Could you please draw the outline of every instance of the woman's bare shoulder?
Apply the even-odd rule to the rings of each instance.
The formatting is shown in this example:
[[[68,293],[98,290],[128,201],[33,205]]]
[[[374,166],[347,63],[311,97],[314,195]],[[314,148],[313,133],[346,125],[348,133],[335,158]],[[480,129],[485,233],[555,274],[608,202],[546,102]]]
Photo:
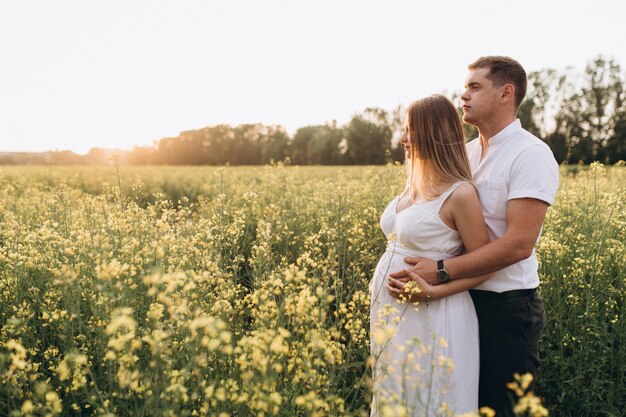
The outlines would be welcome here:
[[[457,186],[457,187],[452,193],[450,197],[451,201],[458,203],[473,202],[478,200],[478,195],[475,186],[468,182],[464,182]]]

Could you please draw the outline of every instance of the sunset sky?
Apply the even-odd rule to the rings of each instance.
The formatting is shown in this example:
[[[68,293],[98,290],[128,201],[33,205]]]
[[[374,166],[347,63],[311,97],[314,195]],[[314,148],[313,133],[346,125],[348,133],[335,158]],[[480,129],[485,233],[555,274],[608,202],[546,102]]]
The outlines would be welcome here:
[[[572,66],[581,70],[597,54],[615,58],[626,72],[625,0],[504,2],[495,0],[481,1],[252,0],[193,1],[121,0],[94,1],[88,0],[28,0],[0,2],[0,151],[72,150],[83,154],[92,147],[123,148],[152,144],[155,140],[187,130],[220,123],[235,124],[246,123],[283,124],[292,135],[298,127],[335,120],[341,125],[368,106],[388,109],[435,92],[448,93],[462,88],[468,64],[480,55],[509,55],[519,60],[528,71]]]

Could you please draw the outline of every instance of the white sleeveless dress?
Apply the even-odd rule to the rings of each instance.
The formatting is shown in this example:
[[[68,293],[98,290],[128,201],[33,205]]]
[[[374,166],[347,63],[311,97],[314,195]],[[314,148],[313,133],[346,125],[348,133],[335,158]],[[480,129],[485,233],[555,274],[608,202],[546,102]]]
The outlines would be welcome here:
[[[380,259],[370,284],[370,325],[371,351],[373,359],[373,398],[371,412],[372,417],[381,417],[385,409],[394,415],[399,415],[398,406],[409,416],[422,416],[447,415],[446,409],[455,414],[472,411],[478,409],[479,346],[478,323],[472,299],[467,291],[435,301],[431,301],[427,307],[423,301],[416,306],[411,303],[402,303],[388,294],[386,287],[389,274],[411,266],[404,262],[403,257],[420,256],[435,260],[445,259],[459,255],[464,247],[458,232],[448,227],[438,215],[444,202],[461,183],[456,183],[437,198],[428,202],[415,204],[397,213],[398,196],[387,207],[381,217],[381,227],[388,240],[387,250]]]

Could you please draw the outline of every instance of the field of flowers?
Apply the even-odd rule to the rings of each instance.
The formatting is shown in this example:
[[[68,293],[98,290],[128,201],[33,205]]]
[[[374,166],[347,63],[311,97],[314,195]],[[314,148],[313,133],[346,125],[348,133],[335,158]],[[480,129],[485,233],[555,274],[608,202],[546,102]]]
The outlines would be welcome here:
[[[371,385],[369,353],[368,282],[386,243],[377,223],[384,207],[405,185],[401,166],[371,167],[264,167],[137,168],[111,167],[0,167],[0,416],[367,416]],[[536,390],[553,416],[621,416],[626,414],[626,283],[625,268],[626,214],[626,168],[594,165],[589,169],[564,167],[556,204],[551,208],[538,249],[543,296],[548,319],[541,346],[543,358]],[[388,409],[389,416],[401,416],[396,410]]]

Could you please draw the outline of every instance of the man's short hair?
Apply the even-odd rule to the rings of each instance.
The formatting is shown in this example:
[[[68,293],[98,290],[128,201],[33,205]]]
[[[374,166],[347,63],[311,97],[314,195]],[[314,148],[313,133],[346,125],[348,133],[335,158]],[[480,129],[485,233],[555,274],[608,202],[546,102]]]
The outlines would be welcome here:
[[[503,56],[485,56],[480,58],[468,65],[468,69],[472,71],[481,68],[489,68],[489,72],[487,76],[494,84],[497,88],[510,82],[515,88],[515,102],[518,109],[526,94],[527,86],[527,76],[525,71],[519,62],[509,57]]]

